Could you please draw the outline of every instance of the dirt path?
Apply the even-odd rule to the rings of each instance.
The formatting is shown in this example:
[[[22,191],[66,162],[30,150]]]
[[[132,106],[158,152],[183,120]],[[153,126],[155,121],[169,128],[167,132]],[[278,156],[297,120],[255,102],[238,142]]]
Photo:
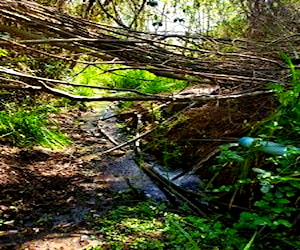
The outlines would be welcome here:
[[[97,130],[97,114],[93,113],[85,114],[79,111],[73,111],[57,117],[64,124],[63,129],[73,140],[73,144],[68,150],[55,152],[37,148],[28,150],[0,144],[0,219],[4,219],[0,223],[0,249],[26,249],[34,250],[43,249],[78,250],[90,245],[94,245],[100,242],[90,239],[94,233],[90,224],[85,219],[102,216],[106,211],[123,202],[114,192],[119,188],[130,190],[122,173],[117,174],[108,170],[127,152],[115,152],[110,155],[97,160],[91,160],[96,152],[103,151],[113,145]]]
[[[130,153],[122,150],[114,151],[109,155],[99,157],[97,153],[102,152],[114,146],[112,142],[102,134],[98,123],[100,115],[94,112],[85,113],[73,110],[54,118],[63,125],[63,129],[73,140],[73,144],[64,151],[49,151],[38,148],[27,150],[0,144],[0,249],[23,249],[34,250],[43,249],[56,250],[82,249],[90,245],[101,245],[101,235],[95,235],[91,221],[95,218],[101,217],[115,206],[132,204],[146,197],[134,192],[134,200],[126,200],[119,195],[119,191],[151,190],[150,197],[157,199],[164,199],[163,195],[151,184],[145,175],[141,175],[133,161]],[[253,124],[273,107],[272,100],[255,98],[255,101],[241,102],[236,101],[219,103],[213,103],[194,108],[185,113],[185,123],[181,124],[168,131],[168,138],[177,142],[183,141],[187,147],[182,147],[185,166],[192,166],[216,148],[221,142],[216,142],[196,140],[185,143],[192,138],[211,138],[243,136],[248,128],[244,126],[244,121]],[[112,119],[110,125],[107,121],[101,129],[111,134],[115,133]],[[220,174],[221,178],[215,180],[220,187],[228,178],[226,174]],[[209,172],[201,168],[201,178],[210,180]]]

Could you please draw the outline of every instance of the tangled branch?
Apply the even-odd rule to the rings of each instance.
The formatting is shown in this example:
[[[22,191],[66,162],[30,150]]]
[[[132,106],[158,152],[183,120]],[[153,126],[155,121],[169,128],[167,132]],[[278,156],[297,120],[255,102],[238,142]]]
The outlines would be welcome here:
[[[7,33],[8,37],[0,39],[1,46],[29,52],[39,53],[49,57],[57,58],[71,62],[77,62],[86,63],[87,65],[101,63],[127,65],[120,69],[134,68],[147,70],[157,75],[177,79],[220,86],[226,88],[252,89],[254,87],[263,91],[266,83],[284,81],[282,72],[287,70],[284,62],[280,58],[277,51],[288,51],[287,40],[292,43],[298,39],[296,35],[272,41],[249,41],[241,39],[218,39],[207,36],[197,35],[157,34],[138,32],[123,28],[112,27],[65,14],[54,8],[46,7],[31,1],[24,1],[0,0],[0,30]],[[97,58],[97,62],[78,60],[79,56],[85,54]],[[49,46],[61,49],[65,51],[59,55],[49,53]],[[143,94],[145,99],[157,98]],[[76,60],[72,57],[74,53],[78,55]],[[184,41],[187,46],[182,46],[180,41]],[[18,74],[19,78],[28,77]],[[43,86],[44,90],[51,91]],[[107,72],[115,70],[111,68]],[[48,78],[46,82],[51,82]],[[131,90],[137,94],[142,94]],[[44,45],[48,46],[47,50]]]

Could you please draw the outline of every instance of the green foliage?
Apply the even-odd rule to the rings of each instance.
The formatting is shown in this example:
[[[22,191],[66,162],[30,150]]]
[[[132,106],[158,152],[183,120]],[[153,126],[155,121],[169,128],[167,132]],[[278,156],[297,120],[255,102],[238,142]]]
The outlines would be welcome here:
[[[159,77],[145,70],[123,70],[117,71],[117,70],[113,73],[105,73],[109,66],[110,65],[103,65],[100,67],[94,67],[92,66],[82,69],[78,67],[75,69],[81,71],[72,79],[76,82],[82,84],[94,86],[99,86],[112,88],[127,89],[134,89],[144,93],[152,94],[156,94],[164,92],[171,92],[185,87],[189,84],[184,81],[176,80],[163,77]],[[125,94],[128,95],[128,92]]]
[[[163,222],[159,219],[165,208],[163,204],[159,206],[155,206],[149,202],[141,202],[132,207],[128,206],[121,206],[111,210],[105,218],[98,218],[93,221],[97,233],[101,233],[103,237],[102,241],[109,245],[109,249],[164,249],[164,242],[161,240],[163,231]]]
[[[240,149],[233,150],[227,147],[223,147],[219,160],[222,167],[230,167],[234,166],[238,169],[237,173],[239,177],[233,185],[225,185],[214,189],[213,191],[218,193],[231,193],[238,190],[248,189],[250,186],[255,187],[251,201],[253,211],[245,211],[241,212],[237,221],[233,224],[233,228],[238,231],[254,232],[254,234],[244,249],[248,249],[252,246],[257,248],[262,246],[258,241],[263,235],[264,230],[270,233],[265,237],[265,243],[272,244],[279,249],[290,247],[294,249],[299,248],[299,243],[293,235],[287,233],[287,228],[291,233],[295,227],[295,218],[298,210],[300,181],[299,174],[300,159],[299,152],[294,147],[299,145],[300,117],[299,95],[300,91],[300,74],[293,66],[288,58],[285,58],[290,66],[292,74],[291,79],[291,85],[287,87],[277,84],[270,85],[276,92],[279,104],[277,111],[252,131],[254,137],[259,137],[265,140],[274,141],[291,145],[288,149],[286,154],[278,156],[272,156],[264,155],[258,151],[260,147],[256,145],[248,149]]]
[[[54,122],[49,119],[47,114],[51,111],[54,112],[53,107],[46,105],[42,105],[31,108],[25,107],[16,107],[12,105],[7,105],[6,109],[0,111],[0,133],[1,135],[0,140],[4,140],[12,143],[18,146],[25,146],[40,145],[45,147],[56,148],[61,148],[68,144],[69,139],[59,131],[57,126]]]
[[[62,60],[58,60],[55,58],[51,58],[39,55],[37,58],[34,53],[32,56],[27,54],[25,55],[20,53],[16,54],[12,51],[11,50],[9,54],[10,58],[10,61],[12,64],[17,63],[17,64],[20,69],[20,71],[24,71],[24,69],[30,70],[30,71],[34,72],[33,74],[38,76],[41,77],[57,79],[61,79],[61,78],[66,76],[69,72],[68,66],[70,65],[66,62]]]
[[[182,210],[181,214],[168,211],[168,208],[162,204],[160,205],[155,205],[149,202],[141,202],[132,207],[128,206],[121,206],[112,210],[104,217],[94,219],[90,218],[97,235],[101,235],[101,245],[88,249],[92,250],[99,249],[134,249],[194,249],[192,250],[201,249],[244,249],[240,246],[248,246],[247,250],[252,245],[251,236],[240,234],[238,230],[224,225],[218,218],[212,219],[207,219],[189,215],[184,215],[188,212]]]
[[[3,57],[4,57],[8,56],[9,52],[5,49],[0,48],[0,58]]]
[[[108,95],[113,94],[114,96],[131,95],[135,94],[124,91],[126,92],[117,92],[113,90],[114,88],[121,89],[132,89],[137,90],[143,93],[152,94],[156,94],[164,92],[170,92],[185,88],[188,84],[187,82],[163,77],[158,77],[151,73],[145,70],[124,70],[116,71],[113,73],[106,73],[106,71],[112,65],[91,66],[83,68],[80,65],[75,69],[80,72],[72,78],[72,81],[80,84],[93,86],[106,87],[113,89],[111,90],[102,90],[83,87],[61,86],[61,88],[75,95],[85,96],[102,95]],[[119,103],[119,108],[123,110],[132,107],[134,103],[129,101],[124,101]],[[71,104],[76,104],[77,102],[65,100],[66,105]]]
[[[78,74],[71,79],[71,81],[82,85],[91,86],[101,86],[103,79],[104,81],[108,79],[106,79],[100,76],[101,74],[99,69],[95,67],[87,67]],[[84,96],[92,96],[99,93],[103,93],[103,91],[101,91],[87,87],[66,86],[61,86],[63,89],[68,91],[75,95]]]
[[[71,86],[61,85],[58,87],[62,90],[77,96],[89,96],[100,95],[104,93],[104,91],[96,89],[90,88],[88,86],[101,86],[102,82],[100,81],[107,81],[106,77],[101,77],[101,71],[96,67],[87,67],[82,69],[81,66],[77,66],[75,70],[81,72],[77,74],[69,79],[66,79],[72,82],[79,84],[84,85],[88,87],[78,86]],[[66,98],[60,98],[56,100],[55,105],[60,106],[68,107],[69,106],[78,106],[83,109],[85,110],[87,106],[85,103],[73,100]]]
[[[281,84],[271,84],[270,86],[275,92],[280,105],[277,111],[261,126],[257,129],[258,133],[262,134],[262,137],[269,138],[276,138],[277,141],[282,142],[292,142],[296,145],[299,141],[297,139],[300,129],[300,102],[299,104],[300,96],[300,71],[296,70],[294,66],[289,58],[283,54],[281,54],[282,56],[287,62],[291,70],[290,86],[285,86]]]
[[[216,158],[220,161],[219,162],[223,163],[231,161],[238,162],[243,162],[244,160],[244,158],[237,152],[230,149],[229,145],[222,145],[221,147],[220,145],[221,154]]]
[[[168,168],[169,167],[175,167],[175,165],[180,165],[184,159],[182,159],[182,150],[180,146],[175,142],[165,138],[165,131],[163,128],[162,130],[158,129],[156,132],[155,138],[145,147],[145,151],[149,150],[153,152],[159,151],[159,161],[160,159],[162,165]]]
[[[181,161],[182,152],[180,147],[174,142],[167,140],[163,140],[159,142],[162,144],[161,147],[163,149],[162,153],[163,157],[163,165],[167,167],[168,167],[174,164],[174,162],[180,163],[178,162]]]
[[[111,81],[110,80],[110,78],[109,74],[104,74],[103,71],[108,67],[102,66],[102,68],[91,66],[87,67],[79,65],[73,70],[79,72],[73,78],[74,82],[81,84],[95,86],[101,86],[107,82]]]
[[[123,110],[129,109],[130,107],[134,106],[134,102],[132,101],[122,101],[118,103],[118,107],[120,111]]]
[[[238,231],[236,229],[227,227],[221,222],[217,219],[215,220],[200,218],[196,216],[181,216],[177,214],[171,213],[167,213],[166,218],[166,233],[168,240],[167,246],[177,246],[176,249],[241,249],[240,246],[247,243],[246,239],[238,235]]]
[[[75,95],[87,96],[100,95],[109,95],[120,96],[124,95],[129,96],[135,94],[127,92],[117,92],[113,90],[114,88],[121,89],[133,89],[148,94],[156,94],[166,92],[172,92],[176,90],[183,89],[189,84],[184,81],[176,80],[163,77],[158,77],[151,73],[145,70],[124,70],[116,71],[113,73],[104,73],[112,65],[91,66],[83,68],[79,65],[75,70],[80,72],[73,77],[72,81],[81,84],[93,86],[106,87],[113,89],[111,91],[105,90],[92,89],[83,87],[63,86],[61,88]],[[134,105],[134,102],[128,101],[121,101],[118,105],[120,110],[128,109]],[[78,103],[71,100],[64,99],[64,105],[74,105]]]
[[[248,23],[246,17],[240,16],[242,15],[236,15],[238,16],[233,16],[225,20],[219,21],[216,26],[217,27],[214,27],[211,33],[213,36],[222,37],[238,38],[243,36],[245,33],[248,27]],[[234,52],[234,47],[230,46],[228,46],[226,50],[226,46],[224,49],[224,52]]]
[[[182,89],[187,86],[187,82],[178,80],[171,79],[163,77],[158,77],[151,73],[147,71],[143,70],[122,70],[119,74],[113,75],[110,83],[108,83],[108,86],[116,88],[135,89],[140,91],[144,93],[152,94],[156,94],[164,92],[171,92],[175,90]]]

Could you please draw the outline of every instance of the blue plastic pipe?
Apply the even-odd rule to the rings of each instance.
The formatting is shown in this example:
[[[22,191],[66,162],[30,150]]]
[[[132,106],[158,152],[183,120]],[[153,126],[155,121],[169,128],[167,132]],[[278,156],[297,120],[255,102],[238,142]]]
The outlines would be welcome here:
[[[261,141],[255,138],[249,137],[243,137],[239,139],[239,144],[244,147],[249,147],[254,146],[257,142],[259,146],[258,149],[263,152],[267,154],[276,155],[283,155],[287,153],[289,148],[290,151],[291,150],[299,151],[300,154],[300,148],[296,147],[286,147],[278,143],[271,142],[267,141]]]

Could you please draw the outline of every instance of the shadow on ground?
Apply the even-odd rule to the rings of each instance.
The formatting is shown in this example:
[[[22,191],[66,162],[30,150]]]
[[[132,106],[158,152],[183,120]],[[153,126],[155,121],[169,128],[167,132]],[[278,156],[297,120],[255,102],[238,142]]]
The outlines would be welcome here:
[[[120,170],[132,165],[132,161],[125,158],[125,162],[120,162],[121,157],[107,157],[93,161],[85,161],[79,156],[83,153],[76,151],[64,152],[47,152],[43,150],[30,149],[26,150],[0,144],[0,161],[0,249],[80,249],[91,243],[89,236],[94,234],[92,220],[103,215],[114,206],[134,204],[145,197],[133,195],[133,200],[123,200],[119,192],[131,192],[130,186],[127,185],[128,179],[125,175],[131,173]],[[98,146],[99,151],[103,145]],[[124,163],[129,165],[124,167]]]

